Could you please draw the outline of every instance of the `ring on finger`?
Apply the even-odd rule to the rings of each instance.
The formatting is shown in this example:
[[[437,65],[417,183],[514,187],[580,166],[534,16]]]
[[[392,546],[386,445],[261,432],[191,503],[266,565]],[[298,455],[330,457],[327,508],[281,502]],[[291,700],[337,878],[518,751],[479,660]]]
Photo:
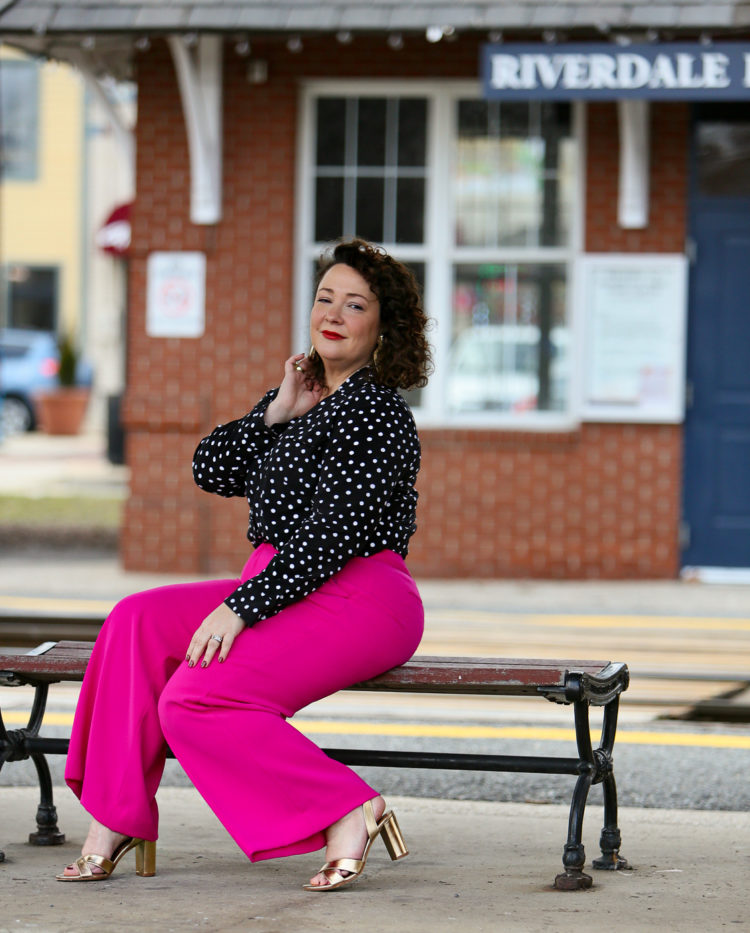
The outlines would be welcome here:
[[[219,645],[223,642],[223,635],[213,634],[210,636],[210,640],[216,641]]]

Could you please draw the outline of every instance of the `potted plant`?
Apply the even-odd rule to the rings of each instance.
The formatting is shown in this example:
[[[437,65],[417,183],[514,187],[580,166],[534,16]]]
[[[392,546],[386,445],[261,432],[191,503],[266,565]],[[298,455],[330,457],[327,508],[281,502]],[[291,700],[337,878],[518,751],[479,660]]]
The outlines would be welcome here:
[[[78,383],[79,356],[71,339],[66,334],[59,343],[59,355],[58,386],[52,389],[39,392],[36,397],[38,422],[41,430],[48,434],[61,435],[70,435],[79,433],[86,411],[90,395],[90,387]]]

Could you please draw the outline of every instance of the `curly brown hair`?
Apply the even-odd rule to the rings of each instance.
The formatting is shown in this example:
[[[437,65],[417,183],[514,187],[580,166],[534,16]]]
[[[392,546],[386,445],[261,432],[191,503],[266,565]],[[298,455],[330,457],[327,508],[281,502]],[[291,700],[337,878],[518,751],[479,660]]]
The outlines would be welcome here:
[[[354,238],[339,241],[325,252],[319,259],[315,284],[316,290],[326,272],[335,265],[342,264],[349,266],[363,277],[379,301],[380,309],[380,336],[377,348],[370,366],[373,381],[393,388],[411,389],[424,387],[432,370],[431,350],[426,338],[428,319],[423,309],[420,289],[413,272],[383,249],[360,238]],[[324,384],[323,362],[315,353],[310,359],[312,370],[309,375],[317,382]]]

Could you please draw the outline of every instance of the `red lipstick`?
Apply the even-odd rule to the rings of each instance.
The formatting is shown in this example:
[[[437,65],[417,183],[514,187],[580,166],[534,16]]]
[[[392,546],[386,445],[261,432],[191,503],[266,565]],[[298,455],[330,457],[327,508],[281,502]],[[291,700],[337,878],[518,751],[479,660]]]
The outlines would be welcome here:
[[[323,336],[330,340],[340,340],[344,339],[343,335],[331,331],[323,330],[321,332]]]

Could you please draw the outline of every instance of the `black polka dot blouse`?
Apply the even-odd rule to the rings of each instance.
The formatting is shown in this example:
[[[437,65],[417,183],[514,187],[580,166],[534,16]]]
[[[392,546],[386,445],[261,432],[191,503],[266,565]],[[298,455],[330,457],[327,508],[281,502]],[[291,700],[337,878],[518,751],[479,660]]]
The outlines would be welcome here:
[[[264,571],[239,586],[224,602],[249,625],[273,615],[281,609],[311,593],[355,556],[367,557],[387,548],[405,557],[414,531],[417,495],[414,487],[420,464],[420,445],[412,413],[397,391],[371,382],[367,367],[352,375],[336,392],[325,398],[304,415],[268,428],[263,415],[279,389],[270,390],[247,416],[216,428],[197,448],[193,464],[194,479],[201,489],[227,497],[246,495],[250,508],[248,537],[255,546],[266,541],[279,550]]]

